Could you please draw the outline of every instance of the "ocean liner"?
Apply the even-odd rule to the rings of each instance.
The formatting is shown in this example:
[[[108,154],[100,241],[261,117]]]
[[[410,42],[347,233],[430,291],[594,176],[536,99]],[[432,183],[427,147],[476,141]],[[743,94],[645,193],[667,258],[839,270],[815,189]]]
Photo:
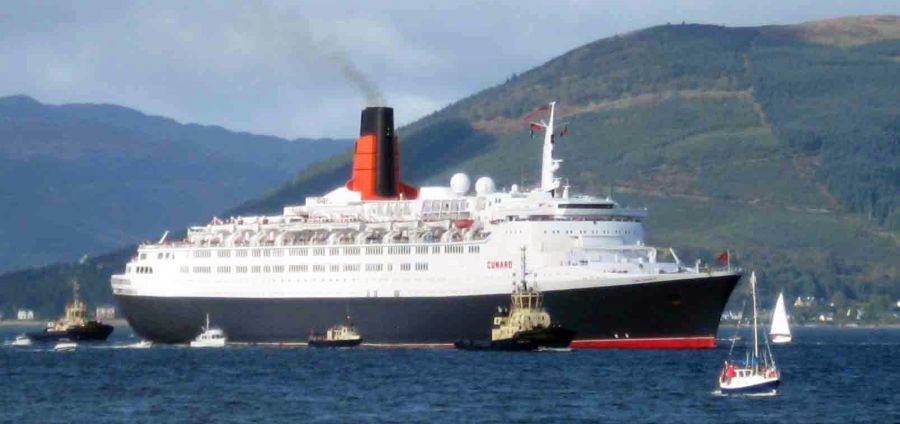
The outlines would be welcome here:
[[[671,348],[714,348],[721,311],[742,274],[737,270],[683,265],[671,249],[665,251],[643,244],[646,209],[624,207],[610,198],[576,195],[555,175],[563,161],[553,157],[555,103],[539,108],[542,118],[530,126],[544,133],[540,185],[530,190],[515,186],[499,191],[490,177],[478,177],[472,193],[468,175],[454,174],[448,186],[415,187],[400,180],[399,143],[393,126],[393,108],[372,106],[362,110],[360,135],[356,143],[349,182],[319,197],[307,197],[303,205],[285,205],[282,215],[215,218],[207,225],[190,227],[184,239],[143,243],[123,272],[111,277],[112,290],[128,322],[141,337],[156,342],[180,343],[194,339],[207,313],[212,315],[233,342],[303,342],[310,328],[324,328],[340,320],[349,307],[368,343],[392,345],[451,345],[454,340],[486,338],[486,326],[497,307],[507,303],[524,246],[533,283],[544,293],[544,304],[563,325],[578,332],[572,347]]]

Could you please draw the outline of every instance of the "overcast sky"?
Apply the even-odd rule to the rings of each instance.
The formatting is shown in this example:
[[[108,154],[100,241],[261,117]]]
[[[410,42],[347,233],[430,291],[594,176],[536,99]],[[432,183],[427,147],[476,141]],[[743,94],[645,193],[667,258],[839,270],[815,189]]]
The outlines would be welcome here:
[[[458,99],[495,84],[585,43],[649,26],[681,21],[739,26],[794,23],[848,15],[900,14],[900,1],[777,0],[589,1],[354,1],[234,2],[193,0],[140,2],[98,1],[8,1],[0,11],[0,96],[23,93],[46,103],[113,103],[187,122],[221,125],[230,129],[289,137],[354,137],[358,129],[359,109],[380,95],[395,109],[400,124],[408,123]]]

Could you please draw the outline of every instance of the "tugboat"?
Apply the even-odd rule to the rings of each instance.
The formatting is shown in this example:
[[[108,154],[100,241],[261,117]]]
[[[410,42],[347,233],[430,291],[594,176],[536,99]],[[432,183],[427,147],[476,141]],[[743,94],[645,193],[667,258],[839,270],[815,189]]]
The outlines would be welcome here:
[[[736,338],[732,340],[731,349],[719,377],[719,387],[722,394],[775,394],[780,382],[780,373],[775,364],[774,358],[770,350],[764,331],[762,337],[766,347],[765,351],[760,352],[759,345],[759,331],[757,323],[756,290],[756,280],[755,272],[751,274],[750,280],[753,302],[753,348],[751,352],[748,348],[744,361],[733,359],[734,345]]]
[[[114,327],[95,320],[86,320],[87,311],[86,304],[79,298],[79,281],[73,280],[73,300],[65,306],[65,317],[58,320],[48,322],[47,326],[43,331],[26,333],[26,336],[33,341],[44,342],[58,341],[62,339],[67,339],[71,341],[105,341],[113,331]]]
[[[532,351],[540,348],[561,349],[567,348],[576,335],[575,331],[563,327],[556,323],[552,323],[549,313],[543,308],[543,293],[527,285],[527,279],[525,247],[522,251],[521,269],[522,279],[515,287],[511,295],[511,307],[507,309],[499,307],[493,318],[490,341],[482,341],[465,339],[456,341],[454,345],[457,349],[471,350]]]
[[[324,333],[318,333],[311,331],[308,341],[308,347],[354,347],[360,345],[362,341],[361,335],[352,322],[349,312],[345,324],[342,324],[333,326]]]
[[[222,329],[211,327],[210,323],[209,314],[206,314],[206,325],[201,329],[203,330],[195,339],[190,342],[190,347],[194,348],[215,347],[224,347],[226,343],[226,338]]]

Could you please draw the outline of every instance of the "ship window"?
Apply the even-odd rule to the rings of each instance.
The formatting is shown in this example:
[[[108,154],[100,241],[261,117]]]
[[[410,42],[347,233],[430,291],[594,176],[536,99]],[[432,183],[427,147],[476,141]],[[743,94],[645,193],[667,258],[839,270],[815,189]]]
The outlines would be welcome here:
[[[235,269],[236,273],[247,273],[248,271],[248,267],[246,266],[236,266]]]
[[[340,266],[337,264],[333,264],[329,266],[329,271],[332,272],[339,272],[340,270]]]
[[[315,272],[325,272],[326,270],[326,266],[322,264],[316,264],[318,265],[313,265],[312,271]]]
[[[273,268],[273,272],[277,273],[281,273],[285,272],[285,267],[282,265],[275,265],[271,268]]]
[[[247,250],[237,250],[236,252],[236,256],[239,257],[247,257],[248,255],[248,254]]]
[[[358,264],[344,264],[342,269],[346,272],[355,272],[360,270],[360,265]]]
[[[411,267],[411,264],[409,263],[404,263],[400,264],[400,270],[403,271],[410,271]]]
[[[183,273],[188,273],[189,271],[189,267],[187,266],[181,266],[180,268],[180,272]]]
[[[255,265],[251,267],[251,272],[254,273],[259,273],[261,270],[261,266],[257,265]]]
[[[419,254],[427,254],[428,252],[428,247],[426,246],[417,246],[416,249],[416,253]]]
[[[219,250],[217,253],[217,257],[223,258],[232,256],[231,255],[231,251],[229,250]]]
[[[261,250],[259,249],[253,249],[252,252],[252,256],[255,257],[260,257],[261,255]]]
[[[146,254],[144,253],[142,253],[139,255],[139,259],[146,259]]]
[[[432,249],[432,253],[435,254],[439,254],[440,252],[440,246],[433,246]]]
[[[216,272],[219,273],[230,273],[231,271],[231,267],[229,266],[219,266],[216,268]]]
[[[468,246],[468,253],[476,253],[476,254],[480,252],[480,246]]]
[[[339,256],[340,254],[340,248],[334,247],[329,249],[329,255],[334,256]]]
[[[313,255],[316,256],[324,256],[325,254],[325,248],[314,248],[313,251]]]
[[[418,271],[427,271],[428,269],[428,263],[424,263],[420,262],[415,264],[415,270]]]

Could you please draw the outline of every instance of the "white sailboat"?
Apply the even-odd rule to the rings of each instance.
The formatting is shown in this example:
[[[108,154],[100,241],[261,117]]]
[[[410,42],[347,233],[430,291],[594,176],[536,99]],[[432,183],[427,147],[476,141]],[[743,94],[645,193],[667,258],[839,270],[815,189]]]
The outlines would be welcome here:
[[[769,334],[773,343],[778,344],[782,344],[791,342],[792,338],[788,322],[784,301],[783,293],[780,293],[774,310],[770,332]]]
[[[751,274],[750,280],[753,303],[753,321],[752,325],[753,337],[753,343],[752,350],[748,348],[744,358],[737,358],[733,357],[736,338],[732,341],[731,350],[719,377],[719,389],[722,394],[757,394],[774,393],[780,384],[780,374],[768,345],[765,333],[759,331],[757,322],[756,281],[755,272]],[[765,349],[760,352],[760,335],[764,344]]]

